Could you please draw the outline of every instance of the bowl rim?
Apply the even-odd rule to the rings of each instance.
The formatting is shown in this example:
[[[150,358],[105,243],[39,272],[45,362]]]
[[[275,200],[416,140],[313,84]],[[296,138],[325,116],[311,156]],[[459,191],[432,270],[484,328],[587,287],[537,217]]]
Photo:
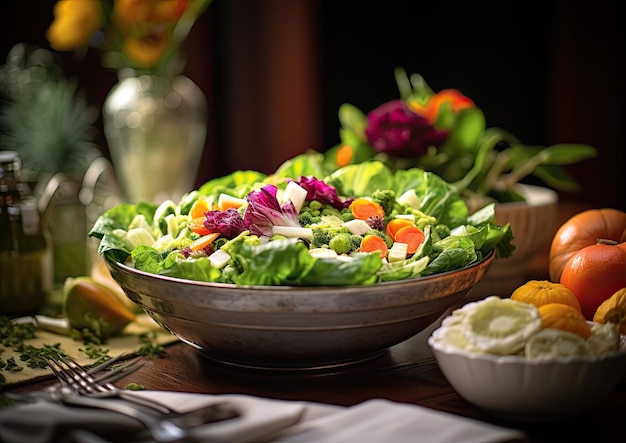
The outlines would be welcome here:
[[[491,251],[487,256],[463,268],[422,277],[417,277],[393,281],[380,282],[373,284],[351,285],[338,285],[334,286],[330,285],[310,286],[276,285],[243,285],[186,279],[161,275],[139,270],[117,260],[108,250],[103,253],[105,262],[109,269],[113,268],[134,276],[166,281],[166,282],[225,289],[242,290],[240,289],[253,290],[291,291],[298,290],[302,291],[321,290],[358,289],[376,287],[376,288],[387,287],[391,288],[408,284],[413,284],[417,282],[427,282],[438,278],[455,276],[461,273],[469,272],[481,267],[485,267],[485,274],[495,259],[495,251]]]
[[[457,356],[471,360],[477,360],[495,363],[501,365],[507,364],[512,365],[538,366],[555,365],[568,365],[574,363],[593,363],[600,362],[626,356],[626,335],[620,334],[620,346],[618,350],[597,356],[576,356],[558,357],[550,359],[544,359],[530,360],[520,355],[499,355],[482,352],[471,352],[461,349],[449,344],[445,344],[436,340],[437,333],[441,328],[441,326],[434,330],[428,338],[427,343],[433,352],[439,352],[444,354]],[[591,326],[599,324],[590,320],[586,322]]]

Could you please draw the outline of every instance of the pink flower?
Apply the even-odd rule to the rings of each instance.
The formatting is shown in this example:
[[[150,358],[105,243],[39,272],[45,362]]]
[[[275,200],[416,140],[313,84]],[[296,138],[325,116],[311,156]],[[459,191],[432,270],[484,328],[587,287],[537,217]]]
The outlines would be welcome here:
[[[430,146],[438,147],[444,143],[447,137],[447,132],[436,129],[426,118],[410,110],[402,100],[395,100],[386,103],[373,110],[368,115],[368,124],[365,131],[368,141],[377,152],[382,152],[397,157],[412,158],[425,154]]]

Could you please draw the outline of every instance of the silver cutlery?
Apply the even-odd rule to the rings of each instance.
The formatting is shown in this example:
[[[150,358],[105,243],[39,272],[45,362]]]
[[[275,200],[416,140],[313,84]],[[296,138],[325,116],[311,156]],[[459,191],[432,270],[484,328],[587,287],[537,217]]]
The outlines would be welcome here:
[[[238,417],[238,412],[225,402],[216,403],[186,412],[177,412],[156,401],[134,395],[129,391],[120,390],[110,382],[127,374],[124,370],[128,367],[131,371],[136,369],[138,359],[96,377],[96,372],[109,367],[114,363],[110,360],[89,370],[86,369],[69,357],[60,356],[48,359],[48,363],[58,379],[60,384],[42,391],[27,393],[5,393],[7,397],[20,401],[35,402],[40,401],[59,402],[70,407],[81,407],[111,411],[130,417],[145,426],[154,440],[160,442],[190,441],[192,429],[202,425]]]
[[[117,399],[109,399],[105,400],[79,394],[66,386],[60,386],[51,393],[51,400],[60,402],[69,407],[81,407],[111,411],[134,419],[145,426],[154,440],[161,443],[191,441],[191,430],[199,426],[236,417],[240,415],[226,403],[217,403],[187,412],[180,413],[160,414],[155,412],[151,413],[147,409],[133,403]]]
[[[158,402],[138,397],[133,395],[127,391],[118,388],[110,382],[112,381],[105,376],[97,380],[81,365],[69,356],[58,355],[56,356],[48,356],[46,360],[48,364],[61,384],[62,385],[70,388],[80,394],[97,398],[119,398],[143,406],[151,408],[163,414],[171,414],[175,411]]]

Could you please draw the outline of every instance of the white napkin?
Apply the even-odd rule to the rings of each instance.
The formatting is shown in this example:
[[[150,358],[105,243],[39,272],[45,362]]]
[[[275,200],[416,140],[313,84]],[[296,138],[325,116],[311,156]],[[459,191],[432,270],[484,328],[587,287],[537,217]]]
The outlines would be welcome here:
[[[276,443],[307,443],[314,442],[335,443],[356,442],[381,443],[406,443],[410,442],[447,443],[455,442],[472,443],[527,442],[525,435],[521,431],[500,427],[470,419],[414,405],[397,403],[382,399],[375,399],[316,418],[303,421],[287,429],[272,441]]]
[[[199,441],[243,443],[271,442],[280,443],[322,442],[326,443],[364,441],[371,443],[398,443],[422,441],[435,442],[498,442],[525,441],[525,435],[517,430],[499,427],[473,420],[413,405],[397,403],[380,399],[371,400],[348,408],[309,402],[276,400],[245,395],[214,395],[157,391],[138,391],[133,394],[156,399],[181,412],[212,403],[227,401],[241,413],[240,417],[195,428],[192,436]],[[138,424],[131,419],[107,412],[66,407],[48,402],[9,408],[0,409],[0,441],[11,443],[15,442],[42,443],[68,441],[96,441],[130,441],[130,433],[138,429]],[[95,438],[85,438],[89,434]]]

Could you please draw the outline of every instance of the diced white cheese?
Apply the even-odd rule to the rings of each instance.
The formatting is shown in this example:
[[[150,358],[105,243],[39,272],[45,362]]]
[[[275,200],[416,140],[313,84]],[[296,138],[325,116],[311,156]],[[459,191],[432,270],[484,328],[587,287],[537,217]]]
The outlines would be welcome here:
[[[220,210],[223,211],[230,207],[238,208],[246,204],[248,202],[244,199],[242,199],[223,193],[221,193],[218,198],[218,202],[217,205]]]
[[[461,236],[468,235],[468,232],[466,226],[462,225],[460,225],[452,230],[450,233],[450,235],[457,236]]]
[[[340,256],[334,251],[335,250],[324,248],[314,248],[310,250],[309,251],[310,255],[316,258],[336,258]]]
[[[390,249],[389,249],[387,258],[390,263],[401,261],[406,259],[408,248],[408,244],[399,242],[394,242]]]
[[[365,220],[355,219],[343,223],[342,226],[346,227],[352,234],[359,235],[363,235],[371,229]]]
[[[283,197],[283,202],[290,200],[293,204],[297,212],[301,212],[300,211],[306,199],[307,194],[307,190],[302,187],[295,182],[291,180],[287,185],[284,192]]]
[[[420,210],[421,204],[418,196],[416,194],[414,189],[410,189],[402,194],[397,200],[400,204],[407,205],[412,208]]]
[[[228,253],[220,249],[214,252],[208,257],[210,262],[212,266],[219,269],[223,268],[227,264],[231,257]]]
[[[308,228],[301,227],[285,226],[280,226],[274,225],[272,228],[272,235],[281,235],[288,238],[295,238],[312,239],[312,229]]]
[[[415,222],[415,215],[413,214],[399,214],[394,217],[394,218],[410,220],[410,221]]]

